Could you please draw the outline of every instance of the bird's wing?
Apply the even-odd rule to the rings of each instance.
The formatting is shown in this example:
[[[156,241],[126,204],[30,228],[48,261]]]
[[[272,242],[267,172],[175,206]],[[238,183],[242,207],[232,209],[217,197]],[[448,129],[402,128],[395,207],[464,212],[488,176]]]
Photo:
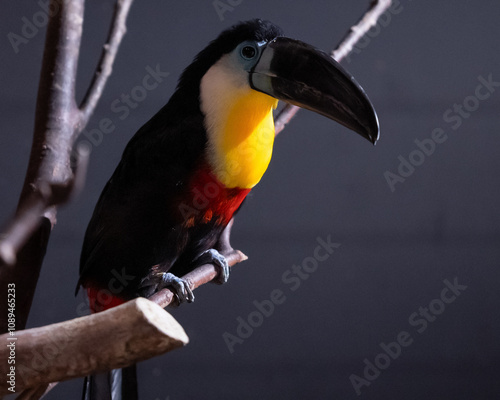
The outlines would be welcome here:
[[[168,234],[175,234],[176,200],[186,188],[190,175],[204,156],[206,136],[201,115],[191,113],[188,119],[169,110],[163,109],[136,133],[127,146],[120,162],[101,194],[86,232],[80,260],[80,285],[90,280],[102,285],[109,281],[113,276],[112,271],[119,274],[123,266],[129,266],[130,270],[136,271],[138,276],[145,272],[138,270],[149,268],[161,259],[167,257],[168,246],[160,246],[164,240],[168,240]],[[142,265],[132,266],[140,260]]]

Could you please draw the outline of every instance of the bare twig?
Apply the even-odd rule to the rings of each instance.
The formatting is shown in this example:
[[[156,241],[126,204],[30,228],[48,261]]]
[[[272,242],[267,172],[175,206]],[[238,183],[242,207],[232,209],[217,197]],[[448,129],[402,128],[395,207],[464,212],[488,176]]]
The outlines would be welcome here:
[[[96,71],[90,86],[80,106],[81,115],[80,126],[84,127],[92,114],[104,88],[106,82],[112,71],[112,67],[120,44],[123,37],[126,32],[126,19],[133,0],[117,0],[112,21],[112,25],[110,29],[109,34],[100,59],[98,68]]]
[[[16,392],[31,388],[24,394],[25,398],[35,398],[44,392],[49,383],[85,376],[89,374],[124,367],[164,353],[187,344],[189,340],[181,325],[168,313],[160,307],[144,298],[137,298],[122,305],[100,313],[38,328],[16,332],[16,340],[7,334],[0,336],[0,342],[4,343],[0,348],[0,360],[8,360],[11,349],[6,344],[15,343],[15,384]],[[3,361],[0,365],[0,373],[5,379],[0,380],[0,395],[9,394],[9,377],[10,365]]]
[[[373,0],[370,5],[368,11],[363,16],[358,23],[351,27],[350,31],[346,35],[341,41],[334,51],[333,49],[331,56],[338,62],[340,62],[351,53],[354,47],[369,30],[371,28],[376,25],[380,16],[388,10],[391,6],[393,0]]]
[[[56,206],[64,203],[83,186],[88,154],[79,150],[80,161],[75,174],[71,167],[71,155],[75,141],[87,123],[102,93],[118,48],[125,31],[125,20],[133,0],[117,0],[113,21],[108,40],[104,47],[100,63],[89,89],[80,109],[76,106],[75,95],[76,70],[78,62],[83,20],[84,0],[51,0],[51,9],[59,11],[51,13],[48,26],[37,102],[33,143],[27,173],[15,216],[0,239],[0,284],[14,283],[19,293],[23,293],[22,301],[17,304],[17,328],[21,329],[25,326],[51,230],[56,222]],[[0,331],[6,331],[6,302],[0,302]]]
[[[392,3],[392,0],[373,0],[370,5],[368,10],[358,22],[349,31],[336,48],[331,54],[334,59],[339,63],[352,52],[353,48],[368,31],[371,27],[375,26],[380,16],[389,9]],[[300,108],[287,103],[275,118],[275,134],[278,135],[292,119],[296,114]]]

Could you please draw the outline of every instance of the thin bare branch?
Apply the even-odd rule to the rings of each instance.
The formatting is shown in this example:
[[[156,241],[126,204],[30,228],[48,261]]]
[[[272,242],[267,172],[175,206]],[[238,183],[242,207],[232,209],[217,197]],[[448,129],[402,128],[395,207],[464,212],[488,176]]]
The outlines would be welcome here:
[[[115,7],[112,23],[106,43],[103,48],[99,65],[94,75],[93,79],[85,96],[80,106],[81,115],[79,125],[85,127],[95,108],[97,103],[101,96],[107,80],[111,74],[113,65],[119,46],[126,31],[126,21],[129,10],[132,4],[133,0],[117,0]]]
[[[339,63],[352,52],[354,47],[368,31],[371,27],[375,26],[380,16],[389,9],[392,3],[392,0],[373,0],[370,5],[368,10],[358,22],[358,23],[351,27],[349,31],[336,48],[331,54],[334,59]],[[293,118],[297,113],[300,108],[287,103],[275,118],[275,134],[278,135]]]
[[[15,347],[15,393],[32,388],[25,396],[40,396],[47,389],[46,385],[55,382],[85,376],[90,374],[128,366],[186,345],[189,340],[181,325],[168,313],[160,307],[144,298],[137,298],[122,305],[100,313],[38,328],[16,332],[16,341],[8,334],[0,335],[0,341],[5,344],[0,347],[0,360],[8,360]],[[9,394],[10,380],[8,373],[12,370],[7,362],[1,362],[0,373],[5,379],[0,380],[0,395]]]
[[[339,63],[352,52],[353,48],[372,27],[376,25],[380,16],[390,8],[392,4],[392,0],[375,0],[371,2],[369,10],[365,13],[358,23],[351,27],[350,31],[346,35],[341,41],[334,51],[332,51],[331,56]]]

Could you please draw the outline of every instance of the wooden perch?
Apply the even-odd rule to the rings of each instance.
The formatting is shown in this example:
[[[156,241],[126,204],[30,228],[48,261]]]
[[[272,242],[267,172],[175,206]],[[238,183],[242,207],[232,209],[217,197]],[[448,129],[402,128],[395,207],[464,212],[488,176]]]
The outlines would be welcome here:
[[[200,286],[213,280],[219,272],[213,264],[206,264],[197,268],[191,272],[183,276],[182,278],[187,281],[192,291],[193,290]],[[170,289],[166,288],[159,291],[150,297],[149,300],[164,308],[168,306],[176,306],[178,303],[175,294]],[[232,253],[224,253],[230,267],[247,259],[247,256],[238,250],[234,250]]]
[[[15,390],[17,394],[24,389],[48,384],[52,382],[85,376],[91,373],[106,371],[127,366],[164,353],[187,344],[189,340],[181,325],[167,312],[147,299],[137,298],[122,305],[103,312],[43,327],[16,332],[14,337],[7,334],[0,336],[0,360],[9,360],[11,352],[10,342],[15,344]],[[8,374],[11,366],[4,361],[0,365],[0,395],[9,394]]]

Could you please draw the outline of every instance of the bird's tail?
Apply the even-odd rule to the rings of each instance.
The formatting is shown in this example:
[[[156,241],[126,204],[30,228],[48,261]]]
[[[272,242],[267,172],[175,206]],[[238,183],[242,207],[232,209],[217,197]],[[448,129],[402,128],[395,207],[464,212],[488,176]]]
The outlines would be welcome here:
[[[111,371],[92,375],[85,378],[82,397],[82,400],[138,400],[137,380],[136,371],[136,364],[120,369],[115,369]]]

